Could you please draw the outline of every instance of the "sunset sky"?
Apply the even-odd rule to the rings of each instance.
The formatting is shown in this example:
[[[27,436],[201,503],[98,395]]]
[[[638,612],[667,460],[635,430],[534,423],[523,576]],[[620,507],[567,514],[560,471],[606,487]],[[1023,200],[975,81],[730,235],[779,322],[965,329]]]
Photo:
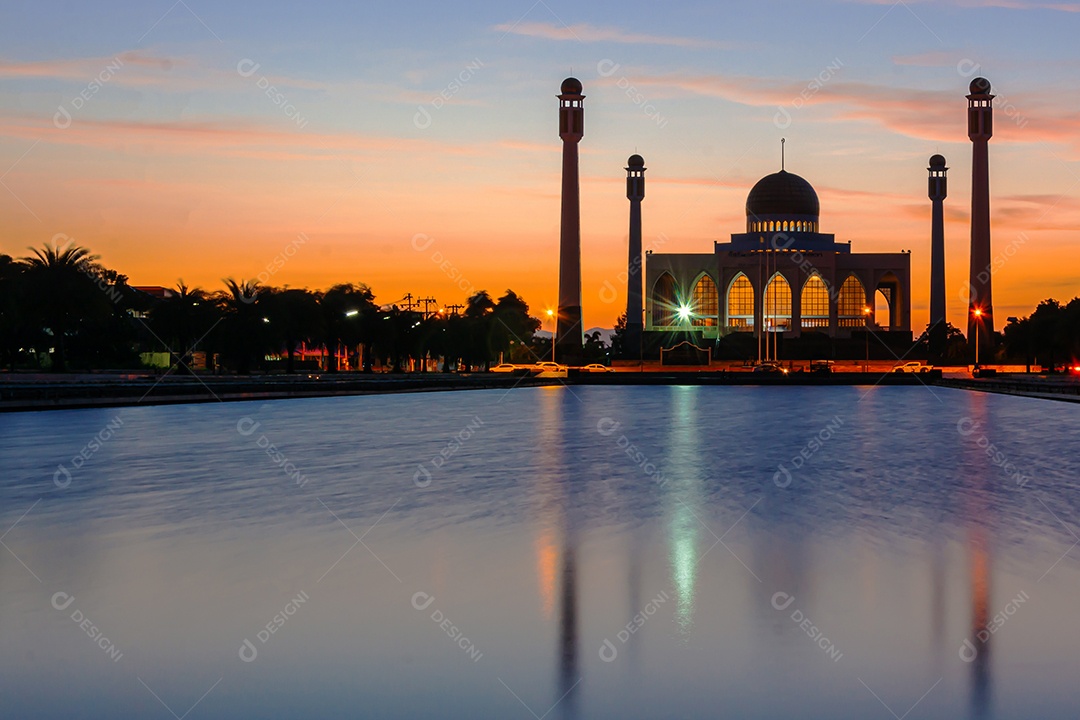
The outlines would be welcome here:
[[[470,288],[519,292],[539,315],[556,300],[560,155],[555,96],[565,75],[580,77],[587,97],[581,156],[585,326],[611,327],[626,301],[602,302],[604,282],[616,283],[626,261],[625,160],[635,150],[646,159],[645,245],[672,252],[711,252],[713,243],[743,229],[745,195],[758,178],[780,168],[780,137],[787,137],[787,169],[809,179],[821,196],[821,228],[860,251],[912,251],[913,327],[917,334],[928,320],[930,204],[926,196],[927,158],[940,151],[951,168],[946,230],[949,320],[964,327],[971,151],[965,124],[967,84],[985,74],[999,97],[990,152],[994,255],[1005,259],[994,278],[997,317],[1027,313],[1047,295],[1066,300],[1080,293],[1080,257],[1075,249],[1080,218],[1080,3],[964,0],[937,2],[580,3],[564,0],[434,3],[311,2],[213,3],[206,0],[8,3],[0,29],[0,252],[20,257],[58,237],[89,248],[135,284],[221,288],[221,278],[268,278],[269,284],[324,288],[336,282],[365,282],[385,304],[410,293],[461,304]]]

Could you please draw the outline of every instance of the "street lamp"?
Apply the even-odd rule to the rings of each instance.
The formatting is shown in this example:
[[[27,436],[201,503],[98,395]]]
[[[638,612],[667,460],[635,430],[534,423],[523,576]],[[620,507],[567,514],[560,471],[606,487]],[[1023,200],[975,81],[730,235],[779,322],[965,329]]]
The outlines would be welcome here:
[[[869,327],[870,321],[871,308],[865,305],[863,309],[864,317],[864,330],[865,352],[864,373],[868,372],[869,350],[868,340],[870,331]]]
[[[555,345],[557,325],[554,320],[555,312],[548,308],[546,312],[548,317],[553,320],[551,344],[552,344],[552,362],[555,362]]]
[[[979,369],[979,337],[982,312],[981,308],[976,307],[973,311],[975,318],[975,369]]]

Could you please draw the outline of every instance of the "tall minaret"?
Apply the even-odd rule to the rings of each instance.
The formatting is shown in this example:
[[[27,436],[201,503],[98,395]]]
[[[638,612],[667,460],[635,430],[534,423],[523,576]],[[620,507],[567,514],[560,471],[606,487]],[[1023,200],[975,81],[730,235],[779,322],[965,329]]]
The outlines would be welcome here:
[[[943,202],[947,195],[947,173],[946,160],[941,154],[934,154],[929,160],[928,195],[932,202],[931,262],[930,279],[929,353],[930,359],[939,363],[944,355],[946,342],[945,265]]]
[[[643,312],[642,291],[643,283],[642,232],[641,203],[645,195],[644,159],[635,153],[627,160],[627,197],[630,201],[627,307],[626,312],[626,326],[624,338],[624,353],[627,358],[642,360]]]
[[[578,145],[583,135],[583,102],[582,85],[578,79],[571,77],[563,80],[559,102],[560,137],[563,141],[562,196],[559,291],[555,350],[557,361],[570,365],[580,365],[583,358],[583,337],[581,302],[581,249]]]
[[[988,157],[988,142],[993,132],[993,116],[991,86],[988,80],[980,77],[973,80],[970,84],[968,99],[968,134],[973,146],[971,212],[971,236],[968,323],[968,339],[974,355],[973,337],[978,340],[983,358],[989,358],[991,349],[989,340],[994,330],[991,278],[991,244]],[[976,316],[976,309],[981,311],[980,316]]]

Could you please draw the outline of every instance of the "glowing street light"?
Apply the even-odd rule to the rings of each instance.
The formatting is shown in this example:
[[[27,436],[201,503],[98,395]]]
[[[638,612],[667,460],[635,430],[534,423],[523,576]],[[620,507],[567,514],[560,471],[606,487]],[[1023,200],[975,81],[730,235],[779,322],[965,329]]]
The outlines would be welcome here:
[[[547,309],[546,312],[548,317],[553,320],[552,329],[552,336],[551,340],[552,348],[552,362],[555,362],[555,346],[556,324],[554,321],[555,312],[551,309]]]
[[[353,309],[346,312],[345,313],[345,317],[353,317],[359,314],[359,310]]]
[[[864,373],[868,371],[869,351],[868,347],[869,329],[871,310],[869,306],[864,306],[863,311],[865,320],[864,324],[865,326],[864,330],[865,352]]]
[[[976,307],[973,311],[976,320],[975,329],[975,367],[979,368],[979,335],[982,312],[981,308]]]

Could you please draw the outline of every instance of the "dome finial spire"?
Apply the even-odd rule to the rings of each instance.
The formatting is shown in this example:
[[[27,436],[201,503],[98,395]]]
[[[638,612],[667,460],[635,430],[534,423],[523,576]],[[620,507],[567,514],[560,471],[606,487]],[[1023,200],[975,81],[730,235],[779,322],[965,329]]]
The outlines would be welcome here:
[[[785,171],[785,149],[786,138],[781,137],[781,157],[782,161],[781,166],[781,171]]]

